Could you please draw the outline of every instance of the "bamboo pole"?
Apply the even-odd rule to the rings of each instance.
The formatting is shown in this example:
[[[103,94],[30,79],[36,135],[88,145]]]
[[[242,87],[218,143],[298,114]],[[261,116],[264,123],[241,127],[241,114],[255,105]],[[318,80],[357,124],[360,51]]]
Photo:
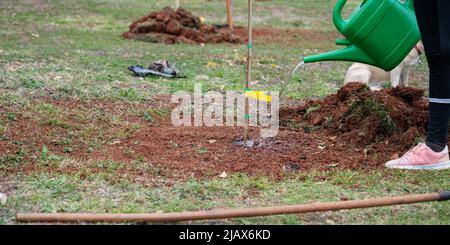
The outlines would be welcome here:
[[[233,0],[226,0],[226,4],[227,18],[227,25],[230,30],[233,31],[233,26],[232,9],[232,3],[231,1]]]
[[[247,72],[246,70],[245,92],[249,90],[249,86],[251,79],[251,67],[252,45],[252,0],[248,0],[248,34],[247,55]],[[244,146],[247,146],[248,135],[249,113],[249,103],[248,98],[244,93],[245,99],[245,114],[244,135]]]
[[[383,198],[377,198],[362,200],[356,200],[336,202],[316,203],[297,205],[270,207],[250,208],[223,210],[202,211],[171,213],[131,214],[133,213],[123,214],[110,214],[80,213],[18,213],[15,218],[19,222],[167,222],[197,220],[219,219],[276,215],[287,214],[294,214],[312,212],[319,212],[340,210],[347,209],[354,209],[384,206],[399,205],[435,201],[441,201],[450,200],[450,191],[445,192],[409,195]]]

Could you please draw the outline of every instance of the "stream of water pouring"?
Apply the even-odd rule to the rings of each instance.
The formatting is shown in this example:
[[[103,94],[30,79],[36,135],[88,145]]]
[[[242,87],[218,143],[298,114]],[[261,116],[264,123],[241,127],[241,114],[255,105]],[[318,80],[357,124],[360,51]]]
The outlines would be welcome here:
[[[280,97],[281,97],[291,80],[292,80],[293,76],[298,69],[304,66],[304,63],[305,65],[303,58],[295,67],[290,73],[288,78],[284,84],[283,85],[283,86],[280,91]]]
[[[290,75],[290,79],[292,79],[293,74],[301,67],[305,64],[303,60],[301,60],[291,72]]]

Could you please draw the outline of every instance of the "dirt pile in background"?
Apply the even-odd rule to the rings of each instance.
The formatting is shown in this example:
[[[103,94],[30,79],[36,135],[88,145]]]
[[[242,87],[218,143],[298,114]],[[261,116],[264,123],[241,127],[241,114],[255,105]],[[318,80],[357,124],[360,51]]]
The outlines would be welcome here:
[[[129,31],[122,34],[123,38],[128,38],[152,42],[159,42],[171,44],[176,43],[187,43],[191,44],[200,43],[242,43],[245,41],[240,37],[235,35],[226,28],[221,28],[203,23],[199,17],[195,16],[190,12],[182,8],[178,8],[176,11],[170,7],[165,7],[161,12],[153,12],[132,23],[129,27]]]
[[[328,96],[322,100],[313,100],[306,103],[306,105],[298,108],[288,108],[281,112],[282,120],[295,120],[304,124],[308,130],[324,130],[330,133],[340,135],[340,138],[350,144],[354,144],[358,146],[377,146],[381,145],[402,150],[409,148],[425,134],[428,118],[428,101],[423,97],[424,91],[419,89],[404,87],[391,88],[380,91],[371,92],[366,85],[359,83],[350,83],[339,90],[338,93]]]

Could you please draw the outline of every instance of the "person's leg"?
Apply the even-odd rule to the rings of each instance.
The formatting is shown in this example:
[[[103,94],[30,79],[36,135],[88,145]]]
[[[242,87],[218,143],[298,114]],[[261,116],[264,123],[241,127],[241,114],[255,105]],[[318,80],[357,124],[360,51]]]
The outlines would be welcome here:
[[[447,17],[450,10],[450,1],[446,0],[414,0],[414,4],[417,18],[422,38],[429,67],[429,91],[430,95],[429,120],[426,143],[428,147],[437,152],[442,151],[447,144],[449,117],[450,119],[450,63],[446,51],[450,54],[450,27],[450,18]]]
[[[419,144],[400,158],[386,163],[386,167],[391,168],[423,170],[426,169],[445,169],[450,168],[450,161],[447,144],[448,128],[450,113],[450,45],[450,35],[449,24],[447,14],[450,10],[450,0],[414,0],[414,5],[429,67],[430,73],[429,92],[430,90],[429,109],[429,121],[426,142]],[[440,15],[445,16],[440,19]]]
[[[441,45],[441,49],[444,56],[450,64],[450,1],[446,0],[439,0],[438,4],[439,18],[439,26]]]

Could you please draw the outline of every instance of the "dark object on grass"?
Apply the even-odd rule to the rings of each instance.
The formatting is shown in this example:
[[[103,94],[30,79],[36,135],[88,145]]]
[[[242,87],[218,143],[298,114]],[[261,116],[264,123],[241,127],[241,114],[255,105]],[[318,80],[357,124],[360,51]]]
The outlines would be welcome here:
[[[127,68],[137,76],[141,77],[145,77],[149,75],[160,76],[168,78],[181,78],[186,76],[180,76],[178,71],[166,60],[161,60],[154,62],[147,68],[145,68],[139,65],[134,65]]]

